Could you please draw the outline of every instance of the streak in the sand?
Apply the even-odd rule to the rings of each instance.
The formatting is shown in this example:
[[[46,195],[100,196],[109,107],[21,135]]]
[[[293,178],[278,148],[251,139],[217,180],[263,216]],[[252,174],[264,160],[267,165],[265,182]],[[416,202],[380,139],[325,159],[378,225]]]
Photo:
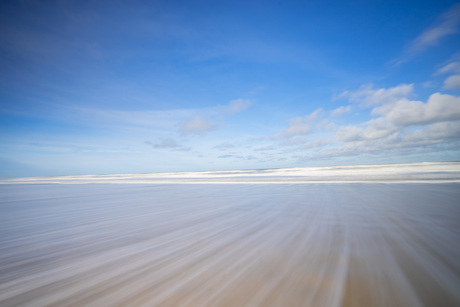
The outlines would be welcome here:
[[[205,184],[99,184],[77,185],[38,184],[34,185],[6,184],[0,187],[0,306],[460,306],[460,183],[375,184],[355,183],[343,184],[317,184]]]

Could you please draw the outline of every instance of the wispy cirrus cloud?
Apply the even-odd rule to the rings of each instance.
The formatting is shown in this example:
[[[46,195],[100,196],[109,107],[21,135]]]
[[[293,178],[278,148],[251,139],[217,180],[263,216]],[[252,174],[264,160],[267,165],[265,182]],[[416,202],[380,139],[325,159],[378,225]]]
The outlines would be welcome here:
[[[399,65],[410,60],[413,57],[431,47],[437,45],[442,38],[457,33],[460,22],[460,3],[457,3],[439,17],[436,23],[432,26],[425,30],[417,37],[408,44],[404,50],[402,55],[392,61],[392,64]]]
[[[435,77],[437,75],[450,75],[444,80],[443,85],[443,89],[448,90],[456,90],[460,89],[460,62],[458,61],[454,61],[445,65],[439,69],[434,73]]]
[[[341,106],[337,108],[332,111],[331,110],[331,115],[334,116],[338,116],[344,114],[349,113],[351,109],[351,106],[347,105],[349,106]]]
[[[312,126],[312,122],[316,121],[319,117],[324,111],[320,108],[307,115],[303,117],[297,117],[290,119],[288,128],[279,132],[275,134],[274,139],[288,139],[299,136],[305,135],[311,132]]]
[[[456,61],[449,63],[438,69],[434,74],[435,75],[439,75],[451,73],[460,73],[460,62]]]
[[[57,106],[49,112],[33,112],[36,110],[24,110],[21,115],[71,124],[76,124],[88,127],[95,127],[109,129],[113,131],[123,130],[152,131],[174,133],[178,133],[181,135],[191,135],[202,134],[219,128],[225,121],[225,119],[247,109],[251,104],[250,100],[239,99],[231,101],[228,105],[217,105],[212,107],[200,108],[155,110],[157,109],[132,110],[98,107],[89,107],[72,104]]]
[[[223,113],[226,115],[234,115],[250,107],[251,105],[251,101],[247,99],[236,99],[231,101],[228,105],[222,107]]]
[[[199,110],[196,113],[193,117],[183,120],[179,124],[179,133],[184,136],[191,135],[200,135],[217,129],[224,121],[226,117],[234,115],[248,108],[251,104],[251,100],[241,99],[232,100],[228,105],[220,106]]]

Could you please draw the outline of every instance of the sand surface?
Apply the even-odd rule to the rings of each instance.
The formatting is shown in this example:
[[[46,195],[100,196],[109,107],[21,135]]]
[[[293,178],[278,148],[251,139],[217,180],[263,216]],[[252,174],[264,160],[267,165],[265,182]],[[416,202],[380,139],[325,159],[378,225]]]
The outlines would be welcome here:
[[[383,184],[349,183],[343,184],[304,184],[125,184],[5,184],[0,186],[0,306],[460,306],[460,183],[401,183]]]

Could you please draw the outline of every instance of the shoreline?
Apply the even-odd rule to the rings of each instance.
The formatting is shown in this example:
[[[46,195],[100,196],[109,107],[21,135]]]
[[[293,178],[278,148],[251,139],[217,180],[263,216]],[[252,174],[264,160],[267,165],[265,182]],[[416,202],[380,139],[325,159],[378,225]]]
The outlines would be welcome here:
[[[398,164],[319,167],[288,168],[284,169],[256,170],[213,171],[199,172],[164,173],[132,174],[98,175],[61,176],[45,177],[28,177],[0,179],[0,184],[28,184],[47,183],[70,184],[104,183],[104,184],[117,183],[155,184],[274,184],[337,183],[437,183],[460,182],[460,162],[436,162],[434,163],[416,163]]]

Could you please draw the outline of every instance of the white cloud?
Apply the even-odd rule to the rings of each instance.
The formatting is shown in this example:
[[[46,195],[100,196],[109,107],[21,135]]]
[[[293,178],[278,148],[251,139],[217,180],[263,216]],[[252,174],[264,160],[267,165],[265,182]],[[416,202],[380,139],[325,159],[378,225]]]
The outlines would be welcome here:
[[[364,127],[356,126],[352,125],[344,126],[340,127],[335,135],[337,139],[347,142],[355,141],[380,139],[388,136],[395,132],[396,128],[391,124],[387,122],[384,118],[376,118],[378,119],[373,119],[363,124]]]
[[[422,124],[450,120],[455,120],[459,118],[460,106],[460,102],[458,97],[438,93],[432,94],[426,104],[420,101],[410,100],[407,97],[413,92],[413,84],[404,84],[388,89],[383,88],[379,89],[374,89],[370,86],[364,86],[356,91],[349,91],[345,92],[340,96],[346,97],[351,101],[361,103],[363,106],[372,107],[371,115],[383,115],[387,121],[395,125],[400,126]],[[453,81],[452,86],[457,85]]]
[[[361,135],[363,132],[363,128],[353,125],[349,125],[347,126],[343,126],[339,128],[336,134],[336,138],[339,140],[347,142],[351,141],[355,141],[361,139]]]
[[[416,38],[411,42],[406,47],[403,55],[397,59],[393,61],[396,65],[398,65],[409,60],[410,58],[432,46],[438,44],[440,40],[444,37],[458,32],[458,25],[460,21],[460,4],[455,4],[447,11],[439,17],[437,23],[424,31]]]
[[[443,88],[446,89],[460,89],[460,74],[456,75],[454,75],[449,77],[444,81],[444,85]]]
[[[351,109],[351,106],[342,106],[332,111],[331,114],[333,116],[337,116],[347,113],[349,113]]]
[[[289,138],[298,135],[306,134],[311,131],[310,130],[310,126],[309,122],[305,118],[299,117],[290,120],[289,128],[277,133],[275,136],[277,138]]]
[[[444,94],[436,93],[431,95],[426,103],[419,101],[411,101],[406,99],[402,99],[388,106],[375,108],[373,111],[374,114],[382,114],[387,121],[399,126],[417,125],[438,122],[457,120],[460,120],[460,97]]]
[[[460,62],[456,61],[448,64],[447,64],[439,69],[433,74],[435,75],[439,75],[452,74],[452,75],[446,78],[443,85],[443,89],[449,90],[453,90],[460,89]]]
[[[282,146],[290,146],[277,154],[285,155],[294,152],[305,152],[301,159],[340,159],[364,154],[383,159],[398,159],[394,157],[423,153],[427,153],[445,150],[458,150],[460,146],[460,97],[439,93],[433,93],[425,102],[412,99],[414,84],[402,84],[391,88],[376,88],[369,85],[365,85],[355,91],[346,91],[340,96],[358,104],[369,111],[371,119],[360,123],[342,126],[336,126],[333,121],[333,116],[347,112],[352,110],[352,105],[340,107],[328,113],[328,118],[324,116],[324,111],[320,109],[306,116],[293,118],[289,121],[289,126],[272,137],[263,140],[280,140],[275,148]],[[256,148],[255,152],[263,152],[263,148]]]
[[[317,159],[358,155],[365,153],[376,155],[383,155],[394,156],[400,154],[409,154],[417,152],[434,152],[438,150],[443,150],[447,146],[460,147],[460,97],[438,93],[432,94],[426,102],[410,100],[406,97],[411,93],[413,87],[404,85],[389,89],[382,89],[376,90],[366,87],[354,92],[346,92],[345,96],[352,100],[363,104],[371,108],[371,115],[377,116],[370,120],[359,124],[338,127],[334,136],[337,142],[332,144],[316,153],[310,152],[308,156],[303,158]]]
[[[335,135],[338,140],[346,142],[381,139],[396,134],[404,132],[405,127],[416,125],[424,125],[443,122],[460,120],[460,97],[444,94],[436,93],[431,95],[426,103],[420,101],[410,100],[404,98],[394,101],[390,99],[387,103],[374,107],[371,112],[372,115],[379,115],[379,117],[370,120],[360,125],[352,125],[339,127]]]
[[[395,87],[386,89],[384,88],[378,89],[374,89],[372,85],[364,85],[360,87],[357,91],[346,91],[342,93],[339,97],[347,98],[352,102],[357,102],[365,106],[370,106],[383,104],[397,101],[402,98],[407,97],[413,92],[413,84],[402,84]]]
[[[228,115],[233,115],[242,111],[246,109],[251,105],[251,101],[246,99],[237,99],[230,101],[230,103],[226,106],[224,108],[224,113]]]
[[[444,122],[432,124],[427,126],[422,129],[417,130],[406,133],[403,137],[403,142],[412,146],[417,145],[421,145],[434,144],[443,142],[447,142],[460,139],[460,121],[456,121],[454,122]]]
[[[61,113],[54,115],[46,115],[50,118],[81,123],[88,125],[101,126],[107,126],[114,130],[118,128],[124,131],[128,129],[143,130],[151,130],[171,132],[177,131],[177,127],[179,124],[179,131],[182,135],[202,133],[208,131],[214,130],[218,127],[217,123],[223,123],[226,117],[231,116],[248,108],[251,104],[250,100],[241,99],[231,100],[228,105],[223,106],[217,105],[213,107],[204,108],[186,109],[152,110],[131,111],[116,109],[104,109],[86,108],[78,106],[69,106]]]
[[[323,111],[322,109],[318,109],[310,114],[304,117],[300,117],[292,118],[289,122],[289,127],[282,131],[277,133],[274,137],[277,138],[291,138],[297,136],[308,134],[311,130],[311,123],[316,120],[317,120],[320,115]]]
[[[438,75],[450,73],[459,73],[460,71],[460,62],[452,62],[442,67],[436,71],[434,75]]]
[[[441,22],[437,25],[430,28],[421,33],[412,43],[410,48],[414,51],[420,51],[430,46],[436,45],[440,39],[446,36],[457,32],[457,26],[459,22],[460,18],[460,7],[457,5],[453,7],[441,17]]]
[[[231,116],[244,110],[248,108],[251,104],[250,100],[240,99],[236,99],[231,101],[228,105],[224,106],[219,106],[212,108],[200,110],[195,117],[181,122],[180,124],[180,131],[181,135],[200,134],[214,130],[218,128],[216,121],[221,123],[224,122],[225,116]],[[213,118],[211,120],[207,118]]]
[[[217,125],[200,116],[196,116],[195,118],[189,120],[183,121],[180,125],[180,133],[183,135],[198,134],[202,134],[202,133],[214,130],[217,128]]]

